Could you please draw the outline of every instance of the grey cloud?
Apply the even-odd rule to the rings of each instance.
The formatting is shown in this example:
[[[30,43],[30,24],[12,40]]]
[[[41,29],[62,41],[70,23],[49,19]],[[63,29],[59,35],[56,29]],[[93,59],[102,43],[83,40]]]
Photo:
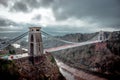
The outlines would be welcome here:
[[[41,19],[41,15],[37,15],[31,19],[35,20],[40,20]]]
[[[0,26],[7,26],[9,24],[4,20],[0,20]]]
[[[32,9],[37,8],[38,8],[42,5],[40,5],[40,0],[22,0],[21,2],[27,3],[25,4],[29,6],[28,7]]]
[[[22,2],[16,2],[12,8],[11,7],[11,11],[17,11],[28,12],[29,10],[26,4]]]
[[[24,2],[31,8],[35,8],[44,7],[48,7],[55,1],[53,0],[23,0],[23,2]]]
[[[4,29],[5,31],[5,29],[9,30],[10,28],[10,26],[18,27],[23,26],[22,23],[17,23],[11,20],[5,18],[1,18],[0,16],[0,30]],[[25,23],[24,24],[25,26]]]
[[[115,29],[120,28],[120,0],[101,0],[103,1],[99,0],[14,0],[14,4],[11,8],[11,11],[15,11],[19,12],[20,11],[25,12],[29,12],[36,8],[36,9],[42,7],[49,7],[53,9],[55,17],[56,17],[56,20],[65,20],[69,18],[74,17],[77,19],[83,20],[88,22],[88,21],[92,23],[97,23],[98,25],[98,27],[106,27],[117,28]],[[8,4],[8,0],[0,0],[0,4],[4,5]],[[38,20],[42,17],[40,15],[38,16],[33,17],[33,20]],[[6,24],[7,23],[2,23],[2,25]],[[66,27],[65,29],[67,29]]]
[[[27,12],[31,11],[36,8],[44,7],[48,7],[52,4],[54,0],[19,0],[21,1],[16,1],[14,4],[14,5],[10,11],[18,11]]]
[[[15,23],[7,19],[1,18],[0,19],[0,26],[4,27],[12,25],[15,25]]]
[[[4,18],[0,18],[0,31],[11,31],[10,25],[11,26],[15,26],[16,24],[16,23],[8,19]]]
[[[8,6],[8,0],[0,0],[0,5],[7,6]]]
[[[54,0],[41,0],[41,5],[45,7],[47,7],[51,6],[54,2]]]
[[[115,26],[120,25],[120,1],[118,0],[102,0],[104,1],[98,0],[59,0],[58,2],[57,0],[53,7],[53,10],[55,14],[57,20],[63,20],[71,17],[75,17],[79,19],[82,19],[87,20],[89,17],[89,20],[100,24],[103,25],[110,26],[117,25]],[[116,27],[119,28],[120,26]]]
[[[37,26],[38,26],[38,25],[30,23],[17,23],[11,20],[4,18],[0,17],[0,31],[17,31],[15,30],[19,31],[22,30],[20,31],[24,31],[28,30],[28,27]],[[12,26],[12,28],[9,27]]]
[[[59,15],[60,16],[64,14],[59,13],[59,9],[61,8],[62,9],[62,13],[63,13],[67,16],[66,17],[72,16],[76,16],[77,18],[88,17],[90,16],[98,18],[96,17],[106,17],[104,18],[111,17],[120,17],[119,11],[120,9],[120,3],[118,3],[118,0],[106,0],[102,1],[98,0],[64,0],[56,2],[55,6],[54,4],[54,9],[56,12],[56,17],[57,15],[59,19]]]

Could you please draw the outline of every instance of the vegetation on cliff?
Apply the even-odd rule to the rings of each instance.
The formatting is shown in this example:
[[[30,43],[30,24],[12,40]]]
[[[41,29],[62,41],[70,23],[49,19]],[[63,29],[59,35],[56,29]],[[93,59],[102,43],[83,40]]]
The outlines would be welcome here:
[[[116,32],[107,33],[111,35],[108,41],[103,42],[94,44],[87,45],[75,48],[64,50],[57,52],[54,53],[54,56],[61,60],[65,63],[69,65],[70,66],[74,67],[78,69],[84,69],[97,72],[104,74],[116,75],[120,75],[120,31],[116,31]]]
[[[8,78],[12,80],[18,80],[19,76],[18,67],[13,63],[15,62],[11,61],[0,59],[0,80],[8,80]]]
[[[58,67],[53,57],[50,53],[45,53],[47,54],[43,54],[41,57],[40,55],[37,59],[40,61],[35,61],[34,65],[30,60],[29,62],[29,57],[27,57],[20,59],[9,61],[10,60],[5,60],[1,59],[0,62],[0,80],[8,80],[8,78],[12,80],[65,80],[65,79],[60,72]]]

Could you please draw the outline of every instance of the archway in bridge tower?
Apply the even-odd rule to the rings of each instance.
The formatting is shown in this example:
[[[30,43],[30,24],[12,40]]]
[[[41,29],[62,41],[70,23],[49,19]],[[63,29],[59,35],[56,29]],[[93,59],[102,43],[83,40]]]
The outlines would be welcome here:
[[[33,55],[34,51],[34,44],[32,42],[30,45],[30,54]]]
[[[32,34],[31,37],[31,42],[34,42],[34,38]]]
[[[100,36],[100,40],[102,40],[102,36]]]
[[[34,36],[32,34],[31,36],[30,39],[31,37],[30,42],[31,40],[30,47],[30,54],[33,55],[34,51]]]

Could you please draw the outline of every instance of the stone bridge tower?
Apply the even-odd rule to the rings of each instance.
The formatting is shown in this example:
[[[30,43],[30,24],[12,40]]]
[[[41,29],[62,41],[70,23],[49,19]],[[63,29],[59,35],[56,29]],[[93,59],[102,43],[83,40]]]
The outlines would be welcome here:
[[[105,39],[105,35],[103,31],[100,31],[98,36],[98,40],[100,40],[104,41]]]
[[[30,57],[30,62],[31,60],[33,64],[38,63],[39,63],[40,59],[40,57],[43,53],[43,45],[42,41],[41,30],[40,32],[41,27],[30,27],[29,30],[29,50],[28,54]]]

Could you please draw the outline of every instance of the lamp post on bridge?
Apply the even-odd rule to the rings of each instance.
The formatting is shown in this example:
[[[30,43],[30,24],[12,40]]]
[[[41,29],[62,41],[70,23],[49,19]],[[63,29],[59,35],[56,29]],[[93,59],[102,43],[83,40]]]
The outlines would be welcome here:
[[[41,30],[40,32],[41,27],[30,27],[29,30],[29,40],[28,38],[29,42],[28,55],[30,56],[30,60],[34,65],[37,61],[39,64],[39,59],[40,61],[39,56],[41,56],[43,53],[43,45],[42,41]]]

